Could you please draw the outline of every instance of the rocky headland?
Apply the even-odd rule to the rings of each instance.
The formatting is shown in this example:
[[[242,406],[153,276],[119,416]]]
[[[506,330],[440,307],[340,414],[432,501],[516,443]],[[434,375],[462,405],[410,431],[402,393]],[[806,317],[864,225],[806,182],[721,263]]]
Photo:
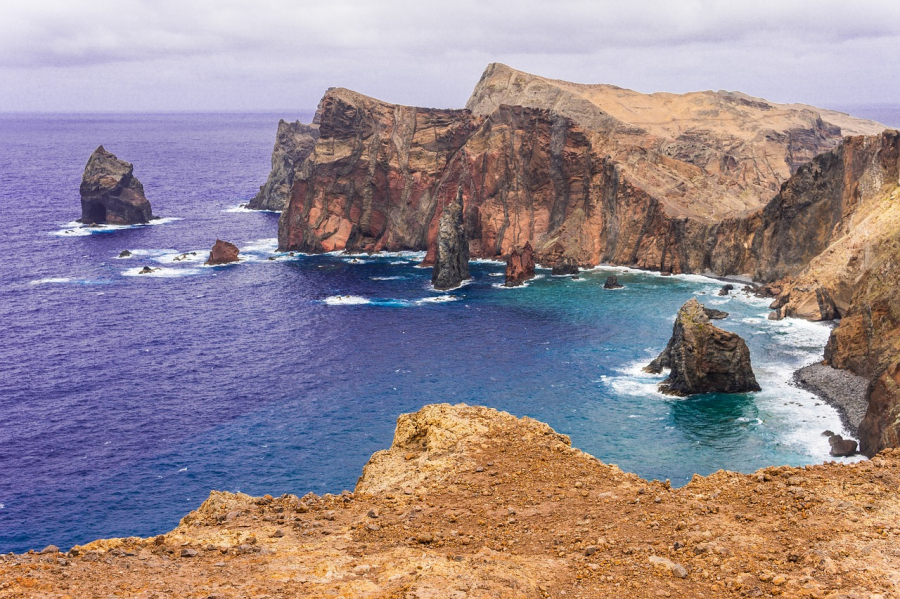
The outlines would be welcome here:
[[[247,205],[249,209],[282,211],[288,200],[295,176],[306,158],[312,153],[318,138],[318,124],[307,125],[298,121],[288,122],[282,119],[278,124],[271,162],[272,167],[267,180],[258,193]]]
[[[711,324],[708,309],[693,297],[681,307],[675,320],[672,335],[665,349],[644,370],[651,373],[660,373],[664,369],[670,369],[670,375],[658,387],[662,393],[680,396],[704,393],[738,393],[761,390],[752,371],[749,348],[739,335],[721,329]],[[713,317],[724,317],[722,312],[712,310]]]
[[[867,462],[800,467],[769,467],[749,475],[720,471],[676,489],[665,482],[644,480],[571,447],[570,439],[540,422],[481,407],[441,404],[399,417],[392,448],[373,454],[354,490],[335,495],[292,495],[255,497],[216,491],[172,531],[156,537],[101,540],[60,553],[55,546],[30,554],[0,556],[0,597],[68,596],[301,597],[535,598],[562,597],[729,597],[781,595],[799,597],[891,597],[900,594],[900,558],[896,549],[900,531],[900,450],[886,450]]]
[[[80,221],[85,224],[107,224],[124,225],[148,223],[153,217],[150,203],[145,196],[143,186],[133,174],[133,164],[118,159],[101,145],[91,154],[84,170],[80,190],[82,214]]]

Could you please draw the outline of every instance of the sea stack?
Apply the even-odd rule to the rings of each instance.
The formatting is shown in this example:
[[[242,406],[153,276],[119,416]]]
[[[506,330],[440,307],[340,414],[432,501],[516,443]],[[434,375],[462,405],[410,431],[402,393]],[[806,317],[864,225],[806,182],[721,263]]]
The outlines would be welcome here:
[[[516,248],[512,250],[507,260],[507,262],[504,285],[508,287],[520,286],[527,280],[532,279],[535,275],[535,264],[533,254],[533,249],[528,241],[523,248]]]
[[[82,212],[80,222],[87,224],[110,224],[123,225],[148,223],[153,217],[150,203],[145,197],[143,187],[139,180],[133,176],[133,164],[120,160],[101,145],[92,153],[85,167],[80,189]]]
[[[272,168],[267,180],[258,193],[246,206],[251,209],[279,211],[283,210],[289,198],[295,175],[304,161],[313,151],[319,136],[319,125],[305,125],[299,121],[288,122],[283,120],[279,121],[271,160]]]
[[[609,275],[604,284],[604,289],[619,289],[624,286],[618,283],[617,276],[613,275]]]
[[[551,274],[556,276],[567,275],[577,275],[579,272],[578,262],[573,258],[569,257],[562,257],[553,264]]]
[[[685,303],[679,311],[673,329],[672,337],[664,351],[643,370],[657,374],[664,368],[671,368],[670,376],[659,385],[659,390],[665,394],[681,396],[710,392],[737,393],[760,390],[751,366],[749,349],[743,339],[735,333],[727,332],[712,325],[704,306],[693,297]]]
[[[231,243],[223,240],[217,239],[211,251],[208,259],[205,264],[210,265],[217,265],[226,264],[238,261],[238,257],[239,251],[238,247]]]
[[[444,290],[457,287],[464,281],[470,278],[469,265],[469,247],[464,225],[462,191],[461,186],[458,190],[456,199],[445,207],[440,218],[436,242],[436,257],[432,275],[432,283],[435,289]]]

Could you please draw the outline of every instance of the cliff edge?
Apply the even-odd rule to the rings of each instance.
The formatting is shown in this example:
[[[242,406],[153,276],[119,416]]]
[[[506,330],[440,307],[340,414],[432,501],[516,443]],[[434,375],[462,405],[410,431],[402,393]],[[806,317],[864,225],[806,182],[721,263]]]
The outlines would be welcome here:
[[[51,547],[44,552],[0,557],[0,597],[158,595],[211,597],[267,596],[438,597],[730,597],[776,595],[815,597],[836,596],[893,596],[900,593],[900,559],[895,549],[900,533],[900,450],[887,450],[871,461],[795,468],[773,466],[748,475],[722,471],[695,479],[681,489],[626,473],[572,447],[568,437],[537,421],[481,407],[439,404],[399,417],[393,446],[372,456],[354,492],[337,495],[261,497],[215,492],[171,532],[157,537],[100,540],[61,554]]]

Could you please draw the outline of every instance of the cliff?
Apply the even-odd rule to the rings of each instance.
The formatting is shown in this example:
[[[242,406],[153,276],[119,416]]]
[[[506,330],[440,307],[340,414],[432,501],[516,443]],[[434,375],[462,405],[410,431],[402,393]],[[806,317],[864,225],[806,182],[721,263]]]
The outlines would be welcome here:
[[[82,215],[80,221],[86,224],[113,224],[118,225],[141,224],[149,222],[153,217],[150,203],[145,196],[143,186],[133,174],[133,165],[118,158],[100,146],[91,155],[85,167],[80,188]]]
[[[281,211],[290,197],[290,191],[297,171],[313,150],[318,136],[318,128],[316,124],[308,125],[298,122],[287,122],[282,119],[278,124],[271,162],[272,167],[266,182],[255,197],[246,206],[251,209]]]
[[[840,143],[842,130],[870,133],[882,129],[874,123],[807,107],[779,105],[727,92],[646,95],[610,86],[582,86],[549,80],[490,64],[464,110],[439,110],[392,105],[343,89],[329,89],[318,108],[319,140],[298,171],[290,200],[279,224],[279,244],[282,249],[315,252],[345,249],[369,251],[413,249],[433,252],[437,220],[460,184],[466,192],[465,218],[472,257],[498,258],[530,241],[538,261],[552,264],[567,256],[585,267],[604,262],[672,272],[718,271],[741,263],[726,251],[710,256],[710,240],[723,239],[723,246],[743,248],[748,224],[734,218],[761,208],[800,164]]]
[[[778,595],[815,597],[892,596],[900,593],[900,559],[895,549],[900,531],[900,450],[889,450],[870,461],[853,464],[827,464],[802,468],[772,467],[747,475],[721,471],[677,489],[658,481],[645,481],[571,447],[570,439],[542,423],[486,408],[441,404],[399,417],[393,446],[372,456],[352,494],[257,497],[216,491],[172,531],[159,537],[100,540],[62,554],[49,547],[45,553],[0,556],[0,597],[150,595],[154,593],[186,597],[305,596],[457,598],[474,597],[729,597]]]

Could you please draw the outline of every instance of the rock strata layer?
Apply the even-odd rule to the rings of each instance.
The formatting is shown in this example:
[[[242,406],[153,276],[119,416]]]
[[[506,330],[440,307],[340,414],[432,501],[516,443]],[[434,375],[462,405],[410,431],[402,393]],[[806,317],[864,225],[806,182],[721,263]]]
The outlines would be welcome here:
[[[535,276],[535,265],[533,249],[527,241],[524,247],[514,249],[510,254],[507,259],[504,285],[508,287],[518,286]]]
[[[440,220],[437,235],[435,257],[432,275],[432,285],[439,290],[445,290],[457,287],[464,281],[470,279],[469,264],[469,248],[463,220],[463,193],[461,187],[454,201],[445,207]]]
[[[719,329],[711,324],[704,306],[692,297],[679,311],[673,329],[672,337],[664,351],[644,369],[649,372],[658,373],[668,367],[671,371],[669,377],[659,385],[660,392],[672,395],[687,395],[712,392],[727,393],[737,393],[760,390],[751,366],[749,349],[744,341],[736,334]]]
[[[140,589],[165,589],[165,594],[180,597],[198,596],[487,598],[614,597],[632,599],[652,597],[835,596],[898,595],[900,523],[900,450],[889,450],[863,463],[766,468],[751,474],[721,471],[706,477],[696,476],[683,488],[638,478],[572,447],[569,438],[542,423],[486,408],[441,404],[399,417],[393,446],[372,456],[354,492],[256,497],[216,491],[172,531],[155,537],[100,540],[60,553],[0,556],[2,593],[11,597],[142,595]]]
[[[124,225],[148,223],[153,217],[150,203],[145,196],[143,186],[133,174],[133,164],[120,160],[101,145],[91,155],[85,167],[80,188],[82,215],[80,221],[86,224],[107,224]]]
[[[271,162],[272,168],[267,180],[258,193],[249,203],[247,207],[252,209],[282,211],[288,200],[295,176],[306,159],[313,152],[318,136],[318,124],[307,125],[299,122],[288,122],[283,120],[279,120]]]
[[[239,261],[239,248],[235,245],[229,242],[223,240],[217,239],[212,249],[206,262],[207,265],[221,265]]]

